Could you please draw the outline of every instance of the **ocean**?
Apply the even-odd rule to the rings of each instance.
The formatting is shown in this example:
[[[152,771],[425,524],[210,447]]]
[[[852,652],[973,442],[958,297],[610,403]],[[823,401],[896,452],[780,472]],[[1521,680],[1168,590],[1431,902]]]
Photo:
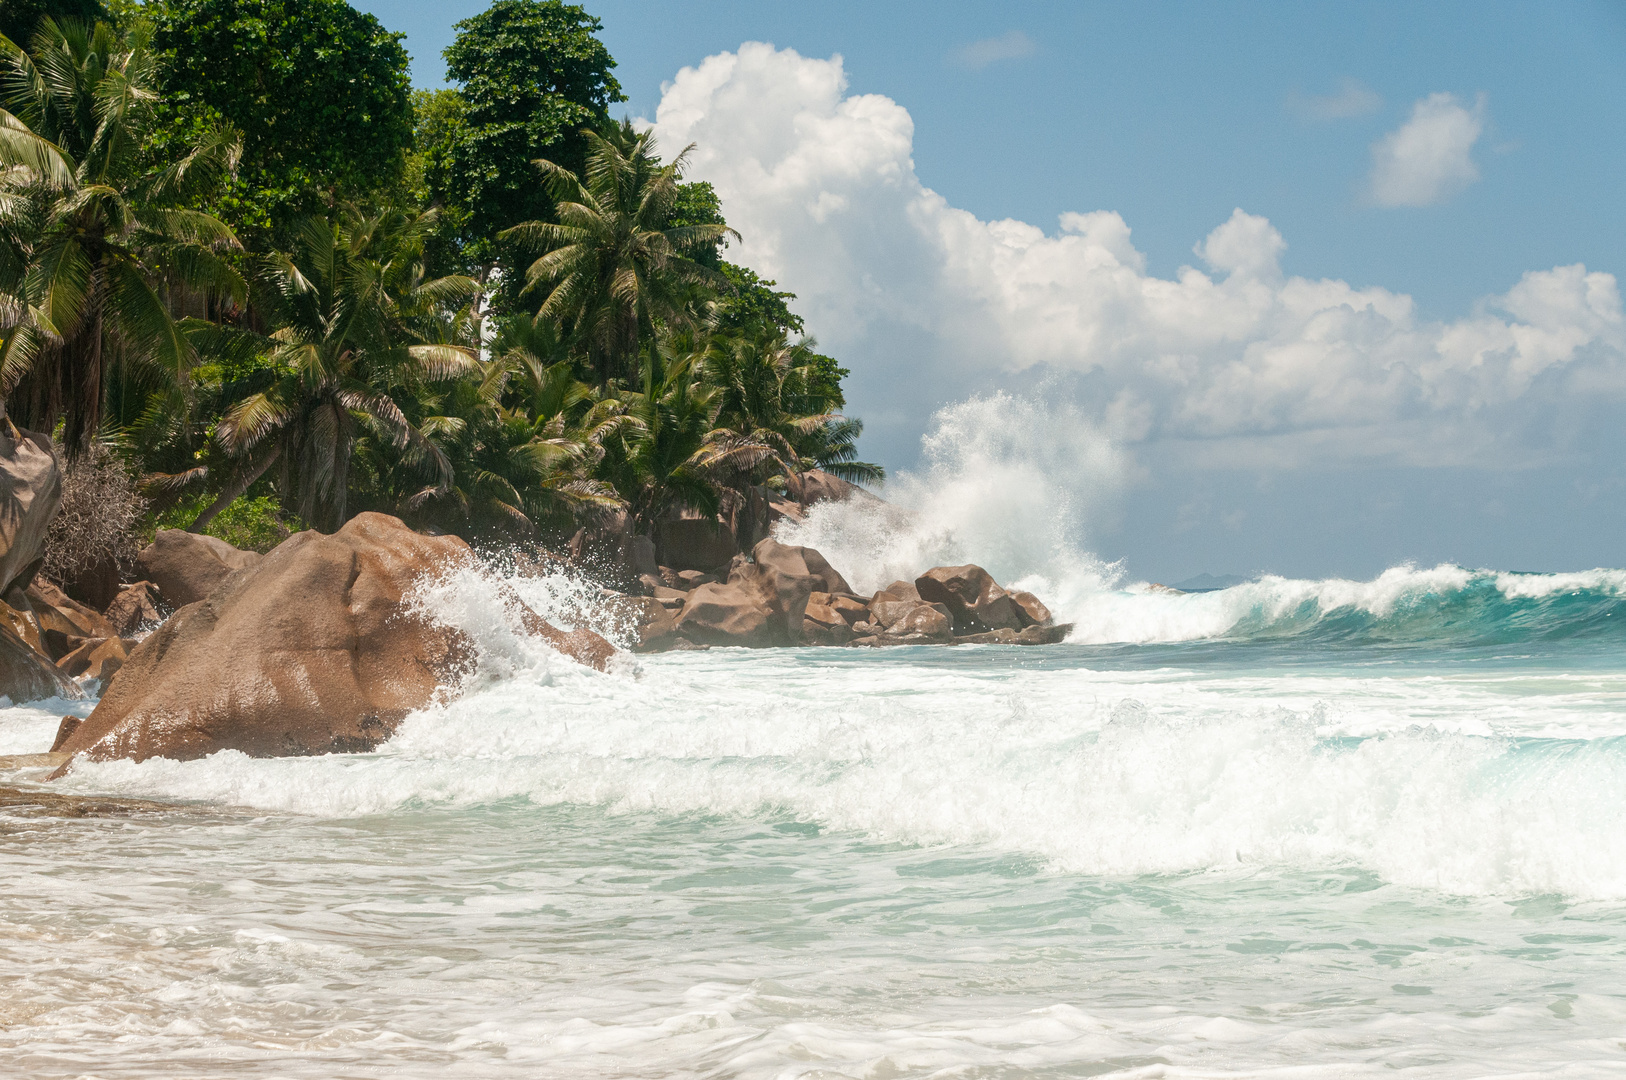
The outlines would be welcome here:
[[[1521,574],[1400,567],[1370,582],[1264,580],[1204,595],[1105,585],[1068,594],[1073,639],[1052,647],[730,650],[635,657],[606,674],[583,669],[511,633],[479,580],[447,581],[424,602],[480,642],[481,668],[458,698],[416,714],[374,754],[80,765],[53,790],[151,800],[150,810],[75,818],[0,811],[0,1074],[23,1077],[460,1077],[953,1078],[1357,1076],[1626,1077],[1626,572]],[[64,710],[86,713],[92,703],[54,701],[0,710],[0,754],[42,751]],[[515,582],[533,605],[559,619],[591,606],[591,589],[556,578]]]

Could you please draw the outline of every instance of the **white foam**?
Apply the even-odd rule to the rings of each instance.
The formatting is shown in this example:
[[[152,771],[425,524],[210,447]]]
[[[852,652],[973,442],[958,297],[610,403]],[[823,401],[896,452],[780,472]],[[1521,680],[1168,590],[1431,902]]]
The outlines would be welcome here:
[[[1467,894],[1554,892],[1587,897],[1626,897],[1626,742],[1606,736],[1574,745],[1508,739],[1559,723],[1572,707],[1611,734],[1618,732],[1619,684],[1584,701],[1509,700],[1506,685],[1436,677],[1378,680],[1239,677],[1205,680],[1155,672],[1138,675],[989,666],[919,667],[900,656],[873,658],[833,652],[768,654],[732,651],[646,659],[641,677],[594,672],[563,661],[511,663],[509,678],[481,682],[462,700],[416,714],[374,755],[262,761],[226,753],[202,762],[87,763],[64,782],[72,789],[171,795],[283,811],[347,817],[416,806],[476,806],[520,797],[542,805],[589,805],[614,813],[787,815],[866,835],[923,844],[963,844],[1038,855],[1056,870],[1114,875],[1359,865],[1395,882]]]

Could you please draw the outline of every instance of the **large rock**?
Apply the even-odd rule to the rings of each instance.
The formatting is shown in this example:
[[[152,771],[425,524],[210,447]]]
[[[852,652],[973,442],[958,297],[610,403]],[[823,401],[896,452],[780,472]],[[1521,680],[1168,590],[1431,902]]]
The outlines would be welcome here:
[[[1017,602],[982,568],[972,565],[933,568],[916,579],[915,584],[920,598],[925,601],[944,604],[953,616],[955,632],[963,634],[1005,628],[1019,630],[1027,623]]]
[[[807,604],[814,591],[833,592],[825,573],[832,573],[821,555],[812,549],[782,544],[770,537],[753,546],[750,561],[736,565],[730,572],[729,584],[741,585],[754,592],[769,614],[764,645],[789,645],[798,643],[801,637]]]
[[[1053,620],[1052,612],[1032,593],[1020,590],[1009,590],[1009,594],[1021,611],[1027,625],[1049,626]]]
[[[78,686],[17,632],[11,620],[0,620],[0,691],[13,704],[53,697],[80,698],[84,696]]]
[[[877,498],[863,489],[822,470],[812,469],[787,477],[786,494],[804,509],[822,502],[841,502],[857,497],[871,499]]]
[[[571,562],[618,584],[629,584],[643,575],[658,573],[654,545],[649,537],[636,534],[631,516],[623,511],[608,515],[597,522],[579,529],[567,545]]]
[[[878,627],[887,635],[898,637],[917,635],[922,639],[946,643],[953,638],[953,622],[947,607],[916,600],[874,601],[870,607],[872,625]]]
[[[425,578],[474,562],[462,539],[419,535],[389,515],[363,513],[330,536],[308,530],[291,537],[264,558],[224,578],[206,599],[184,606],[133,650],[92,715],[64,741],[63,751],[96,759],[196,758],[230,748],[254,756],[288,756],[369,750],[388,738],[405,715],[432,702],[437,690],[459,678],[473,653],[462,632],[427,619],[406,601]],[[586,630],[567,634],[549,626],[520,604],[522,620],[529,629],[550,632],[557,646],[601,667],[613,648]]]
[[[656,530],[656,543],[660,564],[681,571],[709,572],[728,563],[739,551],[734,532],[725,522],[695,514],[686,514],[659,523]]]
[[[768,627],[773,615],[754,588],[735,583],[712,583],[703,585],[691,592],[676,622],[679,633],[696,644],[758,647],[779,643],[772,640]]]
[[[42,561],[47,530],[62,506],[62,477],[48,436],[16,428],[0,412],[0,598],[18,610],[26,606],[19,595],[32,580]]]
[[[140,552],[136,561],[136,570],[142,578],[154,584],[167,605],[178,608],[204,599],[233,572],[258,564],[264,556],[255,552],[240,550],[219,538],[178,530],[160,530],[151,544]]]

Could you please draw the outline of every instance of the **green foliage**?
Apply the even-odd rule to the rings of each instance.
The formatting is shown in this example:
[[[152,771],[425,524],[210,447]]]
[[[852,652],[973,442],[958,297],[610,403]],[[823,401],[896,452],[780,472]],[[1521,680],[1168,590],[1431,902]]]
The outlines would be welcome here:
[[[73,19],[91,23],[108,18],[108,12],[98,0],[5,0],[0,5],[0,34],[22,48],[28,48],[42,18],[48,17],[54,20]]]
[[[602,24],[580,7],[552,0],[499,0],[481,14],[456,24],[457,38],[445,52],[449,79],[459,84],[464,108],[457,122],[423,133],[437,141],[418,145],[438,165],[427,172],[434,200],[467,211],[461,234],[473,262],[501,261],[497,233],[521,222],[552,218],[552,205],[532,163],[543,157],[579,172],[588,149],[581,130],[605,125],[610,105],[625,99],[613,74],[614,60],[596,36]]]
[[[721,211],[721,201],[708,181],[678,183],[668,221],[669,227],[702,226],[727,226]],[[697,246],[689,255],[694,261],[714,271],[725,271],[720,252],[727,244],[726,233],[710,244]]]
[[[0,42],[0,209],[0,396],[16,421],[50,431],[59,421],[71,453],[117,452],[131,506],[150,499],[147,527],[193,528],[262,551],[307,522],[331,531],[360,509],[377,509],[478,542],[557,544],[583,525],[623,511],[659,545],[663,524],[681,510],[728,514],[808,467],[871,483],[882,473],[856,456],[861,422],[842,415],[844,367],[818,352],[787,290],[721,258],[731,233],[713,187],[681,179],[686,151],[663,163],[650,136],[605,115],[621,94],[593,17],[557,0],[502,0],[462,25],[447,58],[461,89],[409,93],[399,39],[338,0],[104,0],[104,23],[43,19],[35,56]],[[18,19],[92,0],[0,0],[0,16]]]
[[[527,294],[543,294],[539,315],[568,328],[583,344],[599,381],[633,376],[642,348],[655,342],[657,326],[676,327],[690,322],[695,290],[723,283],[719,276],[687,258],[689,252],[711,246],[728,231],[724,224],[670,225],[683,155],[665,166],[659,160],[652,131],[636,132],[628,120],[601,135],[588,132],[589,153],[583,177],[552,161],[539,161],[556,203],[557,223],[533,220],[506,231],[502,237],[543,252],[526,272]]]
[[[160,51],[167,126],[154,149],[162,155],[173,140],[188,138],[199,126],[226,120],[243,133],[243,166],[218,203],[221,215],[242,229],[260,232],[285,227],[298,217],[372,195],[401,182],[414,125],[407,57],[400,35],[386,31],[374,16],[357,11],[341,0],[157,0],[154,45]]]
[[[0,163],[20,167],[0,175],[0,284],[25,305],[26,315],[0,331],[0,383],[16,420],[49,431],[65,415],[65,440],[72,456],[86,452],[101,420],[109,368],[123,367],[126,380],[180,393],[194,358],[189,341],[171,311],[178,294],[206,303],[242,300],[246,283],[225,257],[238,243],[229,227],[188,205],[220,179],[236,160],[237,144],[228,130],[204,130],[158,170],[149,168],[141,153],[153,124],[153,52],[144,26],[121,34],[108,25],[44,21],[29,53],[0,40],[0,62],[4,80],[0,100],[43,144],[23,140],[11,129],[12,141],[0,143]]]
[[[240,498],[213,518],[203,532],[227,542],[240,549],[267,552],[293,533],[307,528],[298,518],[282,509],[277,498],[270,494]],[[160,513],[151,515],[143,527],[147,543],[159,529],[186,530],[212,500],[212,496],[201,493],[181,499]]]

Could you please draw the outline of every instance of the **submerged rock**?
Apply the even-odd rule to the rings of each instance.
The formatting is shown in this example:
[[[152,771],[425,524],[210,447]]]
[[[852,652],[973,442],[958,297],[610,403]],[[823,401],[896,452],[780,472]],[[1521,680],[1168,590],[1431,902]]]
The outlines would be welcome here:
[[[183,607],[135,648],[96,709],[65,741],[61,750],[95,759],[198,758],[228,748],[261,758],[369,750],[390,736],[405,715],[432,702],[438,689],[456,680],[472,661],[472,647],[461,631],[436,623],[413,609],[408,599],[425,578],[472,564],[475,556],[461,538],[418,535],[393,516],[364,512],[331,536],[309,531],[297,534],[240,572],[228,572],[208,597]],[[602,667],[614,648],[586,630],[565,634],[523,608],[524,625],[585,662]]]

